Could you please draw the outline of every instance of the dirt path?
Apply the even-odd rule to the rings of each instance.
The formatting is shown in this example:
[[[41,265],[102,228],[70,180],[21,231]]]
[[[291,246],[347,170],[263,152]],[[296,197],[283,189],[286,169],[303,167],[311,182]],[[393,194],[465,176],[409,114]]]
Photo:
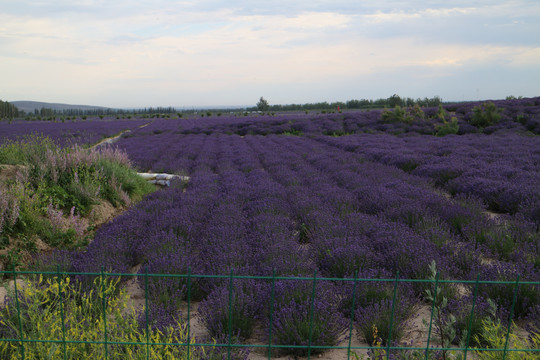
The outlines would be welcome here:
[[[130,132],[132,131],[128,129],[121,132],[117,135],[116,136],[102,139],[101,141],[90,147],[90,149],[98,148],[104,145],[108,145],[112,144],[120,139],[122,135],[126,133]]]
[[[102,139],[102,140],[90,147],[90,149],[98,148],[99,147],[104,145],[108,145],[112,144],[120,139],[122,135],[131,131],[130,129],[126,129],[115,136]],[[153,122],[151,121],[142,125],[138,126],[139,129],[147,126]]]

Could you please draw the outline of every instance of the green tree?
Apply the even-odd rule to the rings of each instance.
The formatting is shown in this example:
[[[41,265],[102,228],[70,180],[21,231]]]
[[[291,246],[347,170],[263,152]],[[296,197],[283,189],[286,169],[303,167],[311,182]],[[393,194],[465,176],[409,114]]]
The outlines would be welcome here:
[[[269,106],[268,101],[261,96],[261,97],[257,104],[256,105],[258,110],[263,112],[268,110],[269,108]]]
[[[400,106],[404,105],[402,100],[399,95],[395,94],[393,95],[387,99],[388,102],[388,106],[391,107],[395,108],[396,106]]]
[[[0,118],[8,118],[13,119],[11,118],[17,117],[21,115],[19,110],[16,106],[12,104],[7,101],[4,101],[0,100]]]

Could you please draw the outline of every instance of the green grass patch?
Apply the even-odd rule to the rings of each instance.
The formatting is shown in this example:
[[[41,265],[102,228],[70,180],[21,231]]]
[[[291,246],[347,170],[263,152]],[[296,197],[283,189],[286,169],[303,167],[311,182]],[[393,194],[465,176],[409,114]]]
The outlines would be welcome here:
[[[35,136],[26,137],[19,141],[10,141],[0,146],[0,164],[19,165],[17,174],[4,182],[0,188],[0,237],[4,248],[21,243],[20,238],[31,239],[39,238],[49,245],[56,248],[73,248],[87,243],[87,225],[82,219],[89,214],[93,206],[107,201],[116,207],[128,206],[139,199],[156,189],[137,174],[125,153],[108,148],[99,150],[83,149],[79,147],[67,148],[58,147],[50,138]],[[18,265],[20,256],[11,256],[10,259],[17,259],[17,263],[4,257],[3,262],[10,266]],[[10,249],[12,254],[17,254],[17,250]]]

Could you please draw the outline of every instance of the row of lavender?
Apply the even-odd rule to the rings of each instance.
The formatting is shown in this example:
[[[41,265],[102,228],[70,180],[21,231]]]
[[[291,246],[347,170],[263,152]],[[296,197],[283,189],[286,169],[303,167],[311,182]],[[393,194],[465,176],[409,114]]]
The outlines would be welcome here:
[[[428,136],[414,137],[399,137],[381,134],[363,134],[341,137],[318,137],[317,140],[344,150],[361,154],[370,160],[397,167],[412,174],[431,179],[434,184],[452,195],[460,194],[477,197],[492,211],[519,215],[538,224],[540,217],[540,183],[537,178],[540,171],[539,151],[540,141],[536,136],[523,136],[511,132],[487,136],[480,134],[439,138]],[[133,141],[126,141],[122,145],[144,170],[161,171],[172,171],[187,175],[192,172],[190,163],[204,147],[191,136],[179,136],[171,132],[153,136],[154,141],[143,142]],[[175,147],[160,147],[155,144],[168,144],[177,143]]]
[[[122,120],[115,120],[108,118],[102,119],[95,119],[71,121],[59,123],[51,121],[28,121],[0,122],[0,144],[9,140],[15,141],[25,136],[33,134],[40,136],[46,136],[52,139],[61,146],[84,145],[94,144],[105,138],[114,136],[126,130],[134,130],[150,121],[146,119]]]
[[[369,160],[397,167],[412,174],[430,179],[436,185],[452,195],[459,194],[478,197],[493,211],[519,215],[535,223],[540,228],[540,139],[535,136],[521,136],[515,133],[502,133],[488,136],[484,135],[448,136],[441,139],[429,136],[415,137],[399,137],[384,135],[353,135],[340,138],[320,137],[316,140],[344,150],[362,155]]]
[[[95,271],[104,266],[113,271],[125,272],[137,269],[154,273],[186,273],[190,266],[194,274],[226,274],[233,268],[235,274],[260,275],[296,276],[318,274],[329,277],[352,277],[358,269],[360,277],[392,278],[399,271],[401,278],[425,278],[430,275],[429,266],[433,260],[444,278],[475,279],[478,273],[485,280],[514,280],[518,273],[526,280],[538,280],[538,231],[529,222],[512,217],[501,223],[487,217],[478,201],[464,197],[449,199],[436,193],[426,179],[406,173],[394,167],[367,161],[364,156],[308,138],[278,136],[176,135],[169,132],[151,136],[152,147],[144,134],[122,139],[119,143],[141,167],[189,174],[192,178],[185,192],[181,185],[154,194],[136,207],[102,228],[86,252],[71,255],[72,271]],[[390,308],[388,282],[363,284],[352,309],[352,283],[320,282],[315,306],[320,332],[314,335],[314,344],[324,345],[333,344],[346,325],[345,319],[354,314],[357,330],[370,342],[371,325],[376,322],[382,330]],[[310,286],[308,282],[283,280],[276,284],[272,327],[275,342],[283,344],[307,344],[308,334],[301,331],[309,320]],[[266,281],[240,280],[235,282],[234,311],[234,331],[241,340],[255,336],[263,337],[270,333],[268,302],[270,287]],[[227,332],[228,290],[226,281],[198,279],[192,283],[192,299],[202,299],[199,315],[212,335],[219,337]],[[152,317],[156,327],[170,322],[186,295],[186,282],[161,279],[150,283]],[[522,285],[516,315],[538,321],[539,289]],[[397,317],[402,328],[414,304],[424,293],[424,286],[400,284],[400,304]],[[481,299],[493,298],[502,309],[509,309],[513,293],[509,286],[480,286]],[[457,316],[465,323],[466,311],[471,305],[470,298],[459,298],[450,286],[448,292]],[[258,323],[265,330],[259,335],[252,334]],[[478,314],[487,313],[486,306],[480,306]]]

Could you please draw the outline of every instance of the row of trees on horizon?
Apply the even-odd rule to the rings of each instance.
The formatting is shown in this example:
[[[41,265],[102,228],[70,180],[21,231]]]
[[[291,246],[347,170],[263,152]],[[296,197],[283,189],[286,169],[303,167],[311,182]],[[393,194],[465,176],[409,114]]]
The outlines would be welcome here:
[[[295,111],[316,110],[349,109],[365,109],[388,108],[393,108],[396,106],[400,106],[404,107],[418,105],[428,107],[435,107],[444,102],[442,100],[438,95],[431,98],[422,98],[414,99],[409,97],[403,98],[396,94],[395,94],[387,98],[382,98],[374,100],[368,99],[352,99],[345,102],[338,101],[336,102],[323,102],[299,104],[288,104],[284,105],[280,104],[273,105],[269,105],[267,100],[262,97],[261,98],[255,107],[246,108],[247,111]]]
[[[395,94],[387,98],[380,98],[375,100],[367,99],[353,99],[343,102],[339,101],[335,102],[322,102],[299,104],[269,104],[268,100],[261,97],[255,106],[243,108],[198,109],[194,108],[190,109],[170,107],[148,107],[137,109],[121,109],[107,108],[85,109],[64,109],[60,110],[43,107],[32,112],[25,112],[9,102],[0,100],[0,119],[10,119],[23,117],[34,118],[52,119],[56,116],[103,116],[138,115],[171,114],[181,112],[186,114],[204,111],[210,111],[218,113],[234,111],[269,111],[274,112],[297,111],[333,110],[392,108],[397,106],[406,107],[417,105],[423,107],[434,107],[451,102],[443,102],[439,96],[420,98],[415,99],[408,97],[402,97]]]

